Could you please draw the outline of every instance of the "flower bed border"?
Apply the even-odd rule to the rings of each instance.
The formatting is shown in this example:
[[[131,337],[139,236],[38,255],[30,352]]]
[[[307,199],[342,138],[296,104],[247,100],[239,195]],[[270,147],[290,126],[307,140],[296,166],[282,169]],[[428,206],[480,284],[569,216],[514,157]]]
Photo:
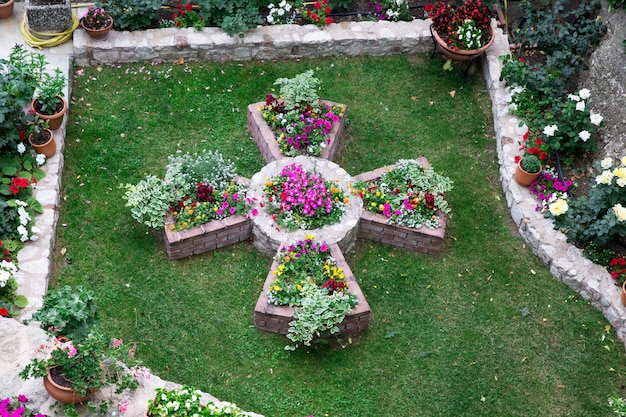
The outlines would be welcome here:
[[[388,219],[384,215],[369,211],[364,208],[359,225],[358,237],[369,239],[386,244],[418,252],[435,255],[441,254],[444,247],[444,241],[447,222],[447,216],[440,211],[436,211],[440,222],[440,227],[436,229],[431,229],[424,226],[420,228],[412,228],[388,223]],[[378,179],[386,172],[392,169],[395,165],[389,165],[357,175],[354,179],[358,181],[370,181]],[[427,168],[431,167],[427,159],[422,156],[416,159],[423,167]]]
[[[275,277],[272,273],[279,265],[278,261],[274,260],[272,264],[254,310],[254,324],[257,329],[267,332],[287,335],[289,328],[289,322],[293,320],[294,307],[273,305],[268,303],[268,299],[267,292],[270,286],[274,282]],[[353,309],[351,313],[346,315],[343,321],[337,325],[339,329],[338,334],[352,334],[360,332],[364,330],[369,326],[371,318],[371,310],[350,268],[342,254],[341,250],[337,244],[330,244],[330,254],[337,261],[337,266],[342,268],[348,285],[348,290],[356,295],[358,300],[358,305]]]
[[[247,126],[253,137],[264,159],[267,164],[287,156],[281,154],[275,137],[272,131],[265,121],[258,107],[266,104],[263,102],[249,104],[247,115]],[[344,128],[346,119],[347,105],[344,105],[344,115],[340,118],[339,123],[333,123],[333,127],[329,134],[329,144],[323,149],[321,154],[318,158],[333,160],[339,145],[339,140]],[[325,104],[332,106],[340,106],[342,104],[324,100],[320,100]]]

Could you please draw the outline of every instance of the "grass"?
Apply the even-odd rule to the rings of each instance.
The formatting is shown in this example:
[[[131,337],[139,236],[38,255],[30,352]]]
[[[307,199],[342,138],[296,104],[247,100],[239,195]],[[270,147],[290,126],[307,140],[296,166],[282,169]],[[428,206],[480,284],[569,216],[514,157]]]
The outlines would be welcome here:
[[[620,390],[625,371],[624,348],[599,312],[553,278],[517,235],[501,193],[488,95],[480,79],[441,71],[441,60],[418,56],[339,58],[301,62],[132,66],[88,68],[74,80],[71,117],[68,130],[53,285],[86,285],[96,291],[105,329],[128,342],[138,343],[138,354],[159,377],[193,386],[266,416],[485,416],[608,415],[607,397]],[[264,165],[246,127],[246,105],[262,100],[277,77],[290,77],[311,67],[323,81],[321,98],[348,104],[348,124],[336,162],[353,175],[407,158],[425,155],[436,170],[454,179],[455,188],[448,196],[453,213],[447,234],[445,254],[436,258],[361,240],[346,257],[372,309],[372,326],[360,337],[344,338],[335,345],[294,352],[284,352],[285,338],[256,330],[252,323],[253,309],[272,260],[259,254],[249,242],[179,261],[168,261],[159,235],[134,221],[124,203],[119,183],[136,183],[147,173],[163,175],[168,154],[217,149],[233,160],[241,175],[250,177]]]

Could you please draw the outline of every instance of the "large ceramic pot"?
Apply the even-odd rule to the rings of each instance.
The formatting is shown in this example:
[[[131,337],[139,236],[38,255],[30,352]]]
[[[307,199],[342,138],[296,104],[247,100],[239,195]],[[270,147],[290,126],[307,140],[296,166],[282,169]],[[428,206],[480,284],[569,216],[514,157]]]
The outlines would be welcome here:
[[[65,114],[67,110],[67,103],[63,97],[57,95],[57,99],[62,103],[62,109],[56,113],[51,115],[44,114],[40,113],[40,105],[37,99],[34,99],[32,103],[32,107],[37,114],[40,118],[48,121],[48,126],[50,130],[55,130],[61,127],[63,120]]]
[[[80,26],[92,39],[97,40],[105,40],[108,36],[113,26],[113,18],[107,14],[107,20],[108,24],[105,28],[99,29],[92,29],[88,28],[83,24],[83,20],[81,18]]]
[[[54,139],[53,132],[49,129],[41,129],[49,135],[49,139],[45,142],[41,143],[35,138],[34,134],[31,134],[28,139],[31,146],[35,149],[36,153],[45,154],[46,158],[50,158],[54,156],[56,152],[56,144]]]
[[[535,173],[530,173],[524,170],[521,165],[523,157],[518,163],[515,175],[516,182],[520,185],[526,187],[530,186],[534,180],[538,178],[542,170],[541,166],[539,171]]]
[[[62,403],[81,403],[86,401],[93,395],[93,391],[88,392],[87,396],[80,396],[73,391],[69,385],[67,380],[63,376],[62,369],[59,367],[53,367],[46,370],[47,375],[44,378],[44,386],[47,392],[56,400]]]
[[[8,18],[12,16],[13,12],[14,2],[14,0],[8,0],[8,2],[4,3],[0,3],[0,19]]]
[[[431,32],[437,45],[443,54],[448,58],[458,61],[467,61],[479,57],[492,45],[495,39],[495,33],[493,27],[489,25],[490,31],[490,39],[487,44],[478,49],[472,50],[463,50],[459,49],[455,50],[448,45],[431,26]]]

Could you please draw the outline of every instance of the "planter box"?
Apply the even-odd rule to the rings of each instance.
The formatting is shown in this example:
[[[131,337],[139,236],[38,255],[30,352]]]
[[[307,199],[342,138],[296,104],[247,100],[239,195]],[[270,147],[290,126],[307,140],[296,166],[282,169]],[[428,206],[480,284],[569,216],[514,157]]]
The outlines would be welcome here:
[[[53,33],[62,32],[72,27],[73,21],[70,0],[26,0],[25,7],[27,19],[28,27],[33,30],[39,32],[49,32]]]
[[[289,322],[293,321],[294,308],[286,306],[277,306],[268,303],[267,291],[275,279],[275,277],[272,273],[279,265],[278,261],[274,261],[257,302],[254,313],[254,323],[255,327],[263,331],[287,335],[289,327]],[[337,261],[337,265],[343,269],[346,280],[348,284],[348,290],[357,295],[358,301],[358,305],[354,308],[350,314],[347,314],[342,322],[338,324],[339,330],[338,334],[353,334],[361,331],[365,329],[369,326],[371,313],[370,308],[353,274],[343,256],[343,255],[337,244],[330,244],[331,256]]]
[[[358,237],[370,239],[375,241],[418,252],[437,255],[443,251],[447,216],[439,210],[436,214],[440,222],[440,227],[436,229],[431,229],[427,227],[413,228],[388,223],[388,219],[384,215],[368,211],[364,209],[360,218]],[[393,168],[393,164],[371,171],[361,174],[355,177],[355,181],[373,181],[378,179],[386,172]],[[424,168],[430,168],[430,165],[424,157],[416,158]]]
[[[167,220],[163,231],[165,248],[169,259],[180,259],[188,256],[200,254],[250,239],[252,235],[252,224],[249,218],[239,215],[230,216],[224,219],[211,221],[196,227],[179,231],[169,229],[171,225],[175,223],[171,214]]]
[[[247,125],[266,163],[269,163],[284,157],[280,152],[276,139],[272,131],[263,118],[261,112],[257,109],[266,103],[264,101],[248,105],[248,120]],[[323,149],[319,158],[327,159],[332,161],[338,148],[339,142],[339,138],[345,125],[347,106],[344,105],[344,116],[340,118],[339,123],[334,123],[331,131],[329,135],[329,144]],[[331,105],[338,105],[338,103],[322,100],[325,103]]]

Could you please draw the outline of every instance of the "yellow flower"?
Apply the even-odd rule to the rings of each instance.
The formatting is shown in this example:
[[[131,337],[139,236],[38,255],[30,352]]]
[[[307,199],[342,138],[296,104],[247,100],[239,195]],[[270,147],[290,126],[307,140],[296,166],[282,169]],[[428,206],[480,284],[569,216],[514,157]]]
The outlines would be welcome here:
[[[290,262],[290,258],[288,255],[284,257],[284,261],[286,262]]]
[[[344,197],[344,202],[346,205],[349,201],[350,200],[346,197]]]
[[[314,236],[309,233],[307,233],[306,236],[306,240],[313,240],[314,238]]]
[[[189,209],[188,212],[189,215],[193,215],[194,211],[191,209]]]
[[[175,225],[171,224],[173,225],[170,225],[170,229],[173,230],[175,230]]]
[[[373,202],[370,204],[372,205],[370,206],[375,208],[377,206],[375,202]]]
[[[552,215],[557,216],[558,216],[568,211],[568,206],[567,202],[563,199],[558,199],[553,203],[551,203],[548,207]]]
[[[620,204],[615,204],[612,208],[618,221],[622,222],[626,222],[626,208],[624,207]]]
[[[381,194],[380,191],[376,191],[376,195],[375,193],[376,197],[380,197]]]
[[[181,227],[184,228],[182,229],[187,228],[187,223],[185,222],[184,221],[181,225]]]
[[[295,286],[298,291],[301,291],[302,290],[302,286],[300,284],[296,284],[296,286]]]
[[[282,272],[285,268],[285,265],[284,264],[280,264],[278,267],[278,270]]]

